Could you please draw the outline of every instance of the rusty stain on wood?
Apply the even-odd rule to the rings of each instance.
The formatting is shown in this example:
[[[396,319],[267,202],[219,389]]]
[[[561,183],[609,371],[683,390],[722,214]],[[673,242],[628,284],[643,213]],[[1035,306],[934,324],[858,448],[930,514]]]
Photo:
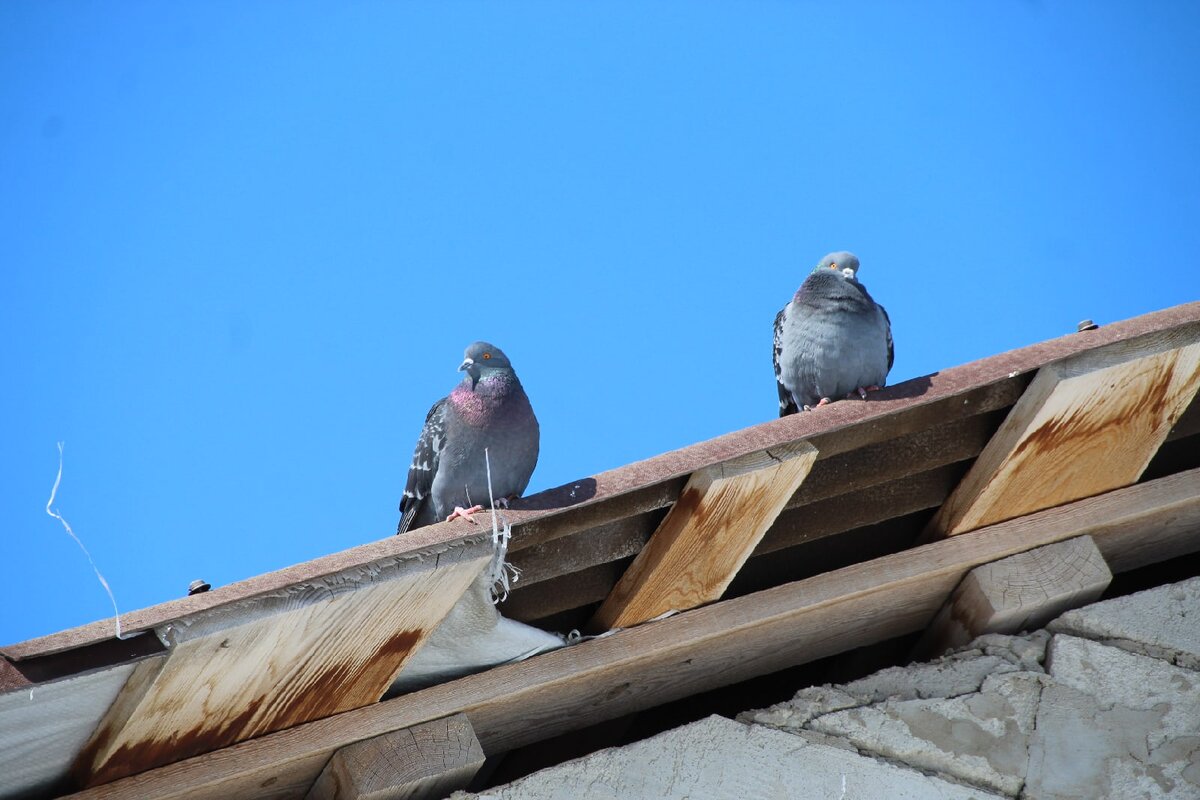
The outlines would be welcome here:
[[[182,625],[170,634],[178,638],[161,667],[132,677],[75,763],[74,775],[81,784],[92,786],[250,738],[378,701],[412,652],[420,646],[486,564],[491,556],[477,556],[443,564],[421,563],[415,572],[358,588],[306,586],[301,597],[284,600],[284,610],[266,616],[251,608],[247,619],[201,621],[191,630]]]
[[[1088,353],[1076,360],[1043,368],[960,484],[930,523],[926,538],[956,534],[1135,483],[1200,388],[1200,343],[1194,343],[1105,364],[1104,351]]]
[[[811,469],[818,450],[804,441],[695,472],[671,510],[594,616],[592,628],[623,627],[643,622],[670,610],[685,610],[719,598]]]

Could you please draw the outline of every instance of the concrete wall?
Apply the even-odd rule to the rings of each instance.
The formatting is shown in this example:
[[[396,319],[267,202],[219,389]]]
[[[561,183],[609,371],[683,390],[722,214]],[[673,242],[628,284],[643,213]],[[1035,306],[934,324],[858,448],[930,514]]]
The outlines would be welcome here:
[[[855,683],[802,689],[790,702],[740,715],[737,721],[713,717],[628,746],[600,751],[477,795],[456,794],[456,798],[599,800],[603,798],[822,798],[899,798],[955,800],[962,798],[1028,798],[1035,800],[1081,798],[1200,798],[1200,578],[1065,613],[1045,630],[1021,637],[986,635],[960,651],[936,661],[885,670]]]

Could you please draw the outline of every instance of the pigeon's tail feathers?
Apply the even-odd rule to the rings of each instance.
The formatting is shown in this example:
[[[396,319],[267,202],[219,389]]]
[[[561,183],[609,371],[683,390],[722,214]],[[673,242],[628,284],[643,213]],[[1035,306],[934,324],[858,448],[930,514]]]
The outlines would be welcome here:
[[[415,448],[400,506],[402,516],[396,533],[403,533],[410,529],[422,508],[428,499],[439,464],[440,454],[445,442],[445,418],[447,399],[443,398],[431,407]]]
[[[799,412],[799,408],[792,394],[783,383],[782,376],[782,369],[780,361],[783,345],[783,327],[787,306],[778,312],[774,322],[773,355],[773,364],[779,398],[779,417]]]
[[[405,493],[400,505],[401,517],[396,532],[398,535],[406,532],[410,529],[415,518],[423,503],[424,498],[418,498]]]
[[[887,368],[890,373],[894,362],[894,346],[890,318],[885,308],[880,304],[876,304],[883,317],[886,334],[887,360]]]

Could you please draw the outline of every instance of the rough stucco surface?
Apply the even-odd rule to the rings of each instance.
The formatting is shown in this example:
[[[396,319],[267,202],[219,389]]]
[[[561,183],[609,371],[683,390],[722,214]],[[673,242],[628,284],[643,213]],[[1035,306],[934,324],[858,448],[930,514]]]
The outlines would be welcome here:
[[[1031,747],[1027,797],[1049,800],[1083,797],[1135,798],[1140,797],[1200,797],[1200,674],[1121,649],[1070,636],[1054,636],[1048,661],[1051,678],[1037,714],[1037,729]]]
[[[893,798],[1005,797],[1032,800],[1111,798],[1200,798],[1200,582],[1199,578],[1070,611],[1041,631],[1022,636],[987,635],[936,661],[889,669],[848,684],[801,689],[791,701],[740,715],[737,722],[714,717],[623,748],[610,749],[546,770],[478,796],[500,800],[634,798]]]
[[[514,782],[476,795],[456,794],[451,797],[485,800],[628,800],[633,797],[677,800],[728,800],[732,798],[789,798],[823,800],[834,798],[888,798],[892,800],[994,800],[996,795],[954,784],[794,735],[714,716],[624,747],[608,749],[538,772]]]
[[[1052,632],[1069,634],[1096,640],[1131,651],[1170,661],[1176,665],[1194,670],[1200,669],[1200,576],[1180,583],[1084,607],[1064,614],[1048,626]]]

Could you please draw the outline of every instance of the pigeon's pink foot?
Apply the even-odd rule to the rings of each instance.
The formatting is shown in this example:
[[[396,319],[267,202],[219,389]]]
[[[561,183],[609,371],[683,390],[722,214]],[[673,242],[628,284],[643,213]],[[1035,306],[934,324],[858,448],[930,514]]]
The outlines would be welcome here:
[[[815,406],[805,405],[802,407],[804,411],[809,411],[813,410],[818,407],[826,405],[832,402],[829,397],[822,397],[818,403]]]
[[[481,505],[476,505],[468,509],[456,506],[451,514],[446,518],[446,522],[459,518],[463,519],[473,524],[479,524],[471,516],[484,510]]]

